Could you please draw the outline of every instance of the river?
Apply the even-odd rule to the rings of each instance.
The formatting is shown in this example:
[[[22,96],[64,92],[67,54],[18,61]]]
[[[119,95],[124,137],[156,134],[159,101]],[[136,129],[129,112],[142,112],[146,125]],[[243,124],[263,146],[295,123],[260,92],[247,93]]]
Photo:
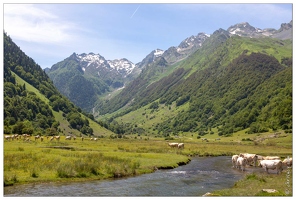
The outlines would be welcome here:
[[[161,196],[201,196],[206,193],[226,188],[232,187],[235,182],[242,178],[245,173],[251,173],[255,170],[263,170],[258,168],[246,168],[245,172],[240,171],[232,168],[231,160],[231,156],[222,156],[218,157],[195,157],[187,164],[174,169],[164,170],[158,170],[154,173],[146,174],[134,177],[106,180],[93,181],[74,183],[46,183],[30,184],[14,186],[4,187],[4,196],[31,197],[44,197],[49,196],[62,197],[71,196],[76,197],[80,196],[91,197],[104,196],[113,197],[136,196],[141,196],[143,197],[152,196],[156,197]]]

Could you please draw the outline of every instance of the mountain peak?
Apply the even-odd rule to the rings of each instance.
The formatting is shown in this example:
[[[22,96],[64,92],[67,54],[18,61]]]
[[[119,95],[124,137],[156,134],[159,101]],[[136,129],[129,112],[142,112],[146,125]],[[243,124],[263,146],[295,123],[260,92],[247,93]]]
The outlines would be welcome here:
[[[135,64],[128,60],[129,59],[123,58],[121,59],[109,60],[107,61],[109,65],[111,68],[116,70],[117,71],[125,77],[130,74],[131,74],[135,67]]]
[[[227,30],[230,34],[235,35],[244,36],[252,34],[255,32],[256,32],[257,29],[252,26],[247,22],[241,22],[243,23],[239,23],[229,27]]]
[[[154,49],[154,56],[157,57],[161,56],[164,52],[164,51],[160,49],[156,49],[155,51]]]

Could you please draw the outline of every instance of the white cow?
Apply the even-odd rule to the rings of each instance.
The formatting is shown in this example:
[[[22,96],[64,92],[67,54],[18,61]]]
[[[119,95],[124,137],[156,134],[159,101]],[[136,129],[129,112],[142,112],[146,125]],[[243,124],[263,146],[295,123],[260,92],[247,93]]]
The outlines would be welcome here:
[[[268,169],[272,169],[272,170],[276,169],[277,170],[277,174],[278,174],[283,170],[282,165],[282,161],[280,160],[262,160],[261,162],[260,160],[259,166],[263,168],[263,170],[264,168],[266,172],[269,173],[268,170]]]
[[[253,161],[255,168],[257,163],[258,157],[256,154],[242,153],[241,153],[240,152],[239,157],[243,157],[246,158],[247,162],[247,165],[251,165]]]
[[[239,156],[238,155],[234,155],[233,154],[232,159],[233,168],[237,168],[237,160]]]
[[[38,135],[34,137],[35,139],[35,141],[39,139],[40,137],[40,135]]]
[[[291,167],[292,165],[292,158],[288,158],[290,159],[286,158],[282,161],[283,165],[289,166],[287,167]]]
[[[71,140],[71,136],[66,136],[65,140]]]
[[[247,159],[244,157],[238,157],[237,160],[237,164],[236,162],[237,167],[243,171],[245,171],[245,168],[247,164]]]
[[[180,148],[184,149],[184,143],[179,143],[178,146],[179,150]]]
[[[178,147],[178,143],[168,143],[169,146],[173,148],[176,147]]]
[[[58,142],[60,140],[60,136],[54,136],[54,137]]]
[[[266,156],[264,157],[263,155],[263,160],[280,160],[280,157],[278,156]]]
[[[6,140],[10,140],[12,138],[10,137],[12,136],[6,135],[4,136]]]

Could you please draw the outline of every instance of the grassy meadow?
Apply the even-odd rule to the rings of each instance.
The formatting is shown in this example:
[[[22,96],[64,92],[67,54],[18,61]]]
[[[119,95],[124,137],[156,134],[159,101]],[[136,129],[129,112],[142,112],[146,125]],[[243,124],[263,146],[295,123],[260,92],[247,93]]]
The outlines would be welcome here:
[[[130,135],[123,138],[113,138],[109,137],[99,138],[96,142],[87,137],[82,141],[80,137],[75,140],[66,140],[65,136],[61,136],[60,141],[47,139],[34,141],[33,135],[30,141],[16,140],[10,141],[4,140],[4,186],[28,183],[33,182],[66,181],[81,181],[105,179],[139,175],[145,173],[150,173],[158,169],[175,168],[190,161],[191,156],[219,156],[226,155],[230,156],[242,152],[254,153],[262,155],[277,155],[283,158],[287,156],[292,156],[292,134],[281,132],[276,133],[246,134],[242,132],[238,132],[231,137],[220,137],[220,140],[215,140],[218,138],[217,134],[206,135],[208,142],[197,139],[196,135],[191,133],[184,134],[171,140],[166,140],[163,138],[145,136],[141,137]],[[266,175],[259,175],[264,177],[258,178],[258,177],[246,179],[246,181],[256,184],[257,179],[277,179],[277,177],[285,177],[284,172],[281,176]],[[168,146],[167,142],[182,142],[186,145],[184,149],[174,149]],[[236,196],[236,192],[231,191],[219,191],[214,195],[229,196]],[[239,181],[235,187],[239,187],[241,183]]]

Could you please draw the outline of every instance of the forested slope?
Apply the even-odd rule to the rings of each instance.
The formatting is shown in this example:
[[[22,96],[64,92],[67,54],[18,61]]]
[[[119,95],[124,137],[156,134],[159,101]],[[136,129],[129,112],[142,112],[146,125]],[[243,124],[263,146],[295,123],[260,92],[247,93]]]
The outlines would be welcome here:
[[[171,133],[177,134],[183,131],[200,132],[201,135],[207,133],[212,127],[219,127],[219,135],[228,135],[239,130],[250,128],[249,133],[265,131],[271,129],[292,129],[292,41],[269,38],[247,38],[236,36],[230,37],[222,30],[218,30],[206,41],[202,47],[177,66],[176,70],[167,76],[148,84],[150,75],[154,71],[169,65],[156,65],[151,69],[142,72],[136,80],[129,85],[115,98],[106,103],[101,114],[113,112],[107,120],[117,123],[116,119],[132,113],[146,105],[156,108],[153,114],[157,117],[163,107],[157,105],[165,105],[175,109],[181,108],[182,112],[167,119],[161,118],[153,128],[154,132]],[[128,133],[139,122],[130,121],[124,130]],[[134,116],[138,119],[142,117],[145,122],[144,116]]]
[[[102,126],[98,125],[93,125],[93,116],[85,113],[81,114],[81,109],[75,106],[65,97],[59,93],[57,89],[53,86],[52,82],[46,74],[34,60],[26,55],[11,39],[11,38],[4,33],[4,93],[4,133],[7,134],[37,134],[46,135],[67,134],[70,132],[64,133],[65,128],[61,128],[65,124],[60,124],[60,122],[66,122],[69,126],[67,129],[74,132],[79,132],[83,134],[91,135],[95,132],[97,134],[99,133],[92,128],[97,128]],[[105,129],[104,132],[113,133]],[[57,113],[62,116],[58,117],[57,118]]]

